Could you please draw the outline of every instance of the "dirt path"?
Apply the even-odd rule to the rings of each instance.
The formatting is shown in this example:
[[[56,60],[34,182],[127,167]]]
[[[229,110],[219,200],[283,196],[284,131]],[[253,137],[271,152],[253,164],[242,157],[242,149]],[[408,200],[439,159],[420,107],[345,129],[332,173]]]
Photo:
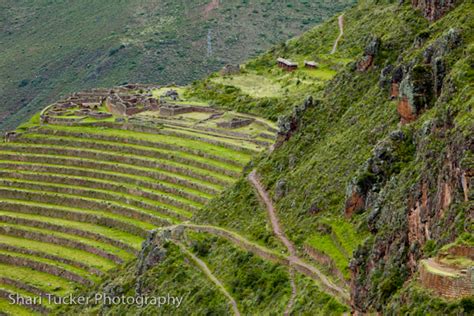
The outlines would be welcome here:
[[[207,264],[200,259],[192,253],[182,244],[176,241],[175,242],[180,248],[183,253],[184,253],[194,261],[208,278],[216,285],[219,289],[228,299],[232,307],[233,311],[235,315],[240,316],[240,312],[239,312],[237,304],[235,300],[231,295],[225,288],[223,284],[216,278],[208,267]]]
[[[344,18],[342,13],[338,18],[338,23],[340,32],[334,43],[331,53],[332,54],[334,54],[336,52],[338,44],[344,33],[343,29],[344,27]]]
[[[302,261],[298,256],[294,245],[287,237],[281,227],[272,201],[268,194],[262,185],[255,170],[253,170],[249,175],[249,180],[255,188],[265,205],[268,213],[274,234],[278,237],[287,248],[290,254],[288,258],[290,267],[294,267],[299,271],[311,276],[312,278],[319,279],[324,287],[334,294],[340,297],[347,302],[349,296],[346,290],[338,286],[331,281],[318,269]]]
[[[272,201],[268,194],[263,187],[259,180],[255,170],[253,170],[249,175],[249,179],[252,184],[255,188],[263,201],[266,207],[268,214],[272,227],[274,233],[282,242],[286,247],[291,256],[296,256],[296,251],[294,246],[290,240],[286,236],[281,227]]]
[[[286,307],[284,313],[285,316],[291,315],[291,312],[292,310],[296,299],[297,291],[296,285],[295,278],[294,268],[290,267],[289,269],[290,279],[290,283],[292,291],[291,294],[290,298]]]
[[[281,227],[272,202],[266,191],[263,188],[259,180],[255,169],[249,175],[249,180],[255,188],[265,204],[272,227],[273,232],[281,241],[286,247],[291,257],[296,257],[296,251],[294,246],[286,236],[284,232]],[[290,276],[290,282],[292,289],[292,293],[288,303],[285,310],[284,315],[289,315],[293,307],[296,298],[297,292],[296,286],[294,278],[294,271],[292,267],[291,268],[292,262],[290,258],[290,266],[289,270]]]
[[[202,233],[207,233],[222,237],[239,247],[256,255],[265,260],[267,260],[290,267],[291,266],[297,271],[309,277],[325,288],[325,290],[340,298],[344,303],[349,304],[349,294],[341,288],[333,285],[331,281],[327,279],[325,275],[321,273],[318,269],[304,262],[298,258],[293,257],[290,261],[290,257],[257,244],[248,240],[244,237],[234,232],[217,226],[186,223],[179,224],[161,228],[164,229],[174,229],[180,227]]]

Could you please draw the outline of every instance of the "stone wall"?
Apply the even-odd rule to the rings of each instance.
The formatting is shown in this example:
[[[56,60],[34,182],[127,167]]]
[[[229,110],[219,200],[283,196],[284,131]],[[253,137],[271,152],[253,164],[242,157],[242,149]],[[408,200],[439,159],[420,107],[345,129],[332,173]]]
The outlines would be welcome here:
[[[473,268],[466,269],[463,274],[456,276],[452,276],[444,275],[432,272],[426,267],[426,262],[422,261],[420,264],[420,281],[423,286],[424,287],[432,290],[439,295],[448,298],[455,299],[453,298],[468,297],[474,295],[473,282]]]
[[[32,260],[22,257],[16,257],[5,254],[0,254],[0,262],[16,266],[26,267],[35,270],[43,272],[63,278],[84,285],[90,286],[93,284],[90,280],[78,275],[78,274],[69,271],[57,266],[55,266],[41,262]]]
[[[5,235],[28,239],[50,243],[72,248],[85,251],[99,256],[112,261],[118,264],[123,263],[123,260],[119,257],[113,254],[111,254],[103,250],[84,243],[78,241],[43,233],[32,231],[24,230],[13,227],[4,226],[0,228],[0,232]]]
[[[115,246],[133,254],[136,254],[136,250],[129,245],[118,240],[96,233],[73,228],[40,221],[37,221],[29,219],[12,217],[4,215],[0,215],[0,218],[3,222],[33,227],[65,233],[82,237],[98,241]]]
[[[217,123],[217,126],[223,128],[233,129],[238,128],[249,125],[254,121],[253,119],[235,118],[231,119],[233,120],[221,122]]]
[[[143,237],[146,236],[146,230],[140,228],[132,224],[106,217],[98,216],[94,214],[82,213],[71,211],[64,211],[58,212],[57,209],[48,207],[23,205],[16,203],[12,203],[4,201],[0,201],[0,205],[4,211],[5,210],[28,214],[39,215],[81,222],[94,224],[117,229],[128,232],[135,235]]]

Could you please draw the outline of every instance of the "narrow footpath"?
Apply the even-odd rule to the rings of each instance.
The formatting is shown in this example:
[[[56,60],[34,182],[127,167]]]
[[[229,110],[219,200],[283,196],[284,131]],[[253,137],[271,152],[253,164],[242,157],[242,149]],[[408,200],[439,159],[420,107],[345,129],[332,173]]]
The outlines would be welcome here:
[[[338,18],[338,24],[340,32],[334,43],[331,53],[332,54],[334,54],[336,52],[338,44],[344,33],[343,29],[344,27],[344,18],[342,13]]]
[[[296,251],[294,246],[287,237],[281,227],[272,203],[268,195],[262,186],[259,180],[255,169],[249,175],[249,180],[255,188],[265,204],[272,227],[274,233],[281,241],[286,247],[291,257],[296,257]],[[288,303],[285,310],[284,315],[289,315],[292,309],[296,298],[297,292],[296,286],[294,278],[294,269],[290,258],[290,265],[289,270],[290,278],[290,282],[292,289],[292,293]]]
[[[182,244],[176,241],[173,242],[178,245],[183,253],[184,253],[196,263],[203,272],[219,289],[228,299],[232,307],[233,311],[235,315],[240,316],[240,312],[239,312],[237,304],[235,300],[220,281],[213,274],[205,262],[200,259],[192,253]]]
[[[295,267],[298,271],[307,270],[307,274],[311,275],[315,278],[319,279],[322,283],[322,285],[332,293],[342,298],[346,301],[348,300],[348,292],[341,288],[328,279],[320,270],[304,262],[298,256],[294,245],[287,237],[281,227],[272,201],[269,195],[262,185],[256,172],[254,169],[249,175],[249,180],[255,188],[266,207],[274,234],[278,237],[287,248],[290,255],[288,258],[290,267]]]
[[[256,255],[265,260],[267,260],[290,267],[291,265],[297,271],[309,277],[320,284],[326,291],[340,298],[345,304],[350,304],[348,292],[336,286],[332,286],[332,283],[316,268],[297,258],[292,257],[290,261],[290,257],[270,249],[269,249],[249,240],[237,233],[217,226],[186,223],[182,223],[180,224],[161,228],[168,230],[172,230],[180,227],[202,233],[207,233],[225,238],[232,243],[237,246]],[[322,283],[320,282],[326,278],[327,283]]]

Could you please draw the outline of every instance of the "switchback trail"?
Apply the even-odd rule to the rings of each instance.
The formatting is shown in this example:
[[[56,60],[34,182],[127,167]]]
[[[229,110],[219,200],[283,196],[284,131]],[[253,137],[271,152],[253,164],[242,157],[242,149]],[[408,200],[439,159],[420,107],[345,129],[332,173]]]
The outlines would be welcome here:
[[[328,292],[339,298],[346,304],[350,304],[348,292],[341,288],[335,285],[323,274],[316,268],[310,265],[298,258],[287,256],[257,244],[234,232],[217,226],[193,224],[185,222],[180,224],[161,228],[161,229],[170,230],[176,229],[180,227],[202,233],[207,233],[222,237],[239,247],[258,256],[263,259],[290,267],[291,265],[297,271],[309,277],[315,281],[320,285]]]
[[[240,312],[239,312],[237,304],[235,300],[231,295],[225,288],[223,284],[215,277],[208,267],[205,262],[204,262],[192,253],[182,244],[176,241],[173,242],[178,245],[183,253],[184,253],[194,261],[208,278],[216,285],[223,294],[227,297],[230,302],[235,315],[240,316]]]
[[[341,14],[338,18],[338,23],[340,32],[334,43],[331,53],[332,54],[334,54],[335,53],[337,49],[338,43],[342,37],[344,33],[343,29],[344,27],[344,21],[343,14]]]
[[[302,261],[298,256],[294,245],[287,237],[281,227],[272,201],[269,195],[262,185],[255,170],[253,170],[249,175],[249,179],[252,184],[265,204],[272,227],[274,233],[288,249],[290,256],[287,258],[289,262],[289,267],[294,267],[299,271],[310,275],[314,279],[319,279],[322,283],[322,285],[332,293],[347,301],[348,295],[346,291],[335,284],[331,281],[318,269]],[[306,273],[302,271],[304,269]]]

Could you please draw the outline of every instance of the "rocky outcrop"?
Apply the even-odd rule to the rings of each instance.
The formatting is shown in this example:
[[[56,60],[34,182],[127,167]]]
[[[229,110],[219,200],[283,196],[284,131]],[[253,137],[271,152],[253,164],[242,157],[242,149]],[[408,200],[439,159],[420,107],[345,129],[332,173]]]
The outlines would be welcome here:
[[[410,70],[400,84],[400,100],[397,106],[397,110],[401,118],[401,122],[402,124],[414,121],[421,112],[432,105],[433,95],[433,86],[431,70],[428,65],[417,65]]]
[[[303,104],[294,108],[292,113],[289,115],[279,117],[277,125],[278,125],[277,139],[274,148],[278,148],[294,134],[298,129],[300,127],[303,116],[306,110],[312,107],[317,105],[318,101],[314,100],[312,96],[308,96],[305,100]]]
[[[446,34],[435,41],[424,50],[421,63],[415,60],[411,62],[411,65],[406,66],[407,70],[403,71],[401,67],[397,68],[393,73],[390,96],[393,98],[398,97],[397,110],[400,116],[401,123],[405,124],[416,120],[423,111],[433,106],[442,93],[444,85],[444,80],[448,71],[444,57],[459,46],[462,40],[460,30],[450,29]]]
[[[166,249],[162,246],[167,240],[169,238],[170,232],[166,230],[167,231],[152,230],[154,231],[150,231],[146,239],[142,243],[142,248],[138,256],[136,266],[137,276],[143,275],[147,271],[156,264],[162,261],[166,256]]]
[[[419,260],[423,257],[427,245],[439,247],[452,242],[463,232],[468,230],[474,219],[474,210],[464,198],[469,195],[470,186],[463,187],[463,175],[472,174],[472,160],[468,153],[474,149],[474,141],[460,134],[449,133],[453,125],[448,113],[444,120],[438,119],[422,128],[414,137],[413,143],[416,144],[416,161],[423,161],[423,167],[417,171],[410,168],[409,173],[416,173],[408,177],[402,175],[392,178],[381,187],[372,206],[368,206],[371,212],[366,220],[372,235],[354,254],[350,267],[352,275],[351,281],[352,305],[355,311],[364,312],[374,309],[380,311],[394,292],[401,287],[408,278],[418,271]],[[433,142],[442,142],[444,150],[440,153],[434,153],[432,147]],[[445,284],[441,281],[425,274],[423,279],[430,284]],[[413,183],[405,183],[408,179],[418,179]],[[449,134],[450,139],[444,138]],[[446,285],[446,290],[451,287]]]
[[[231,75],[235,75],[240,73],[240,65],[238,64],[227,64],[221,69],[220,73],[222,76]]]
[[[350,217],[355,214],[367,209],[374,207],[378,193],[390,177],[394,174],[398,173],[400,164],[405,163],[413,158],[413,148],[411,136],[398,130],[391,133],[388,138],[378,143],[374,149],[371,157],[365,163],[348,185],[346,191],[346,199],[344,213],[346,217]]]
[[[376,37],[373,37],[366,46],[362,59],[358,61],[357,66],[357,70],[361,72],[364,72],[368,70],[372,65],[374,61],[374,59],[379,50],[381,42],[380,38]]]
[[[419,9],[422,13],[424,17],[431,21],[434,21],[440,18],[450,10],[454,7],[459,0],[411,0],[411,3],[414,8]]]

